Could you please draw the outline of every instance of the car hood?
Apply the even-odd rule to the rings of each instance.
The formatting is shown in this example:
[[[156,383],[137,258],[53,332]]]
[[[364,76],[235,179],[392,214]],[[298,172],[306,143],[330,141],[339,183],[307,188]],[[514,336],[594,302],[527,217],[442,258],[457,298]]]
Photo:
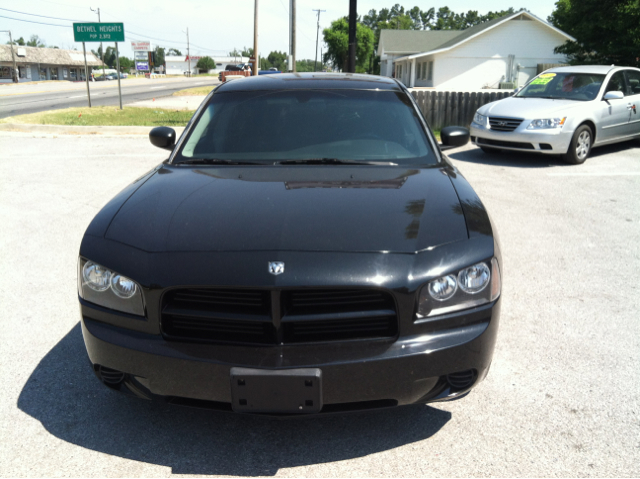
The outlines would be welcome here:
[[[378,166],[324,166],[182,167],[165,165],[149,178],[123,205],[112,220],[105,237],[146,251],[157,252],[200,251],[296,251],[393,252],[412,253],[438,245],[468,239],[466,224],[456,192],[444,168],[408,168]]]
[[[536,98],[526,98],[510,97],[505,99],[490,103],[480,108],[479,113],[486,116],[493,116],[530,119],[541,118],[549,118],[550,115],[563,113],[571,109],[583,107],[587,102],[583,102],[568,100],[559,100]]]

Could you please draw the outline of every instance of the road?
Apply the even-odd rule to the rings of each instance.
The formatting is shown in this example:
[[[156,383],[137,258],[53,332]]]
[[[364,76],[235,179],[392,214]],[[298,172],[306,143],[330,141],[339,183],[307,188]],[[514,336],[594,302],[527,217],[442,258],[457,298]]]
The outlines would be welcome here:
[[[502,313],[498,340],[490,374],[467,398],[453,402],[344,416],[283,420],[220,414],[134,399],[110,391],[94,377],[87,360],[79,324],[76,288],[76,266],[80,240],[91,219],[108,199],[167,156],[167,152],[152,147],[145,137],[52,136],[0,132],[4,154],[0,166],[0,302],[2,309],[2,345],[0,355],[0,476],[138,477],[184,475],[312,477],[528,477],[638,477],[640,473],[640,281],[640,144],[628,143],[597,149],[584,165],[569,166],[547,157],[519,154],[485,155],[472,145],[449,152],[449,156],[480,194],[500,232],[504,265]]]
[[[87,106],[86,84],[81,82],[55,82],[49,83],[6,85],[0,86],[0,118],[18,115],[72,107],[82,107]],[[123,105],[134,102],[170,95],[174,92],[187,88],[219,84],[217,77],[196,77],[192,78],[145,79],[141,78],[121,79]],[[90,82],[92,106],[119,105],[117,81]]]

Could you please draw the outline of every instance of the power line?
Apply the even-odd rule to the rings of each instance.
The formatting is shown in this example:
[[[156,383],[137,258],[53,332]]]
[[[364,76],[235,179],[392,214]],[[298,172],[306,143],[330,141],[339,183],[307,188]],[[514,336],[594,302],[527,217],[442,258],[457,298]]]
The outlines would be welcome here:
[[[46,25],[52,26],[56,26],[60,27],[69,28],[69,26],[67,25],[52,24],[48,23],[33,21],[20,19],[9,17],[5,17],[7,16],[0,15],[0,18],[5,18],[17,21]]]
[[[79,22],[82,20],[75,20],[63,18],[46,16],[23,12],[8,9],[4,8],[0,8],[0,10],[3,10],[11,12],[20,14],[33,16],[45,18],[75,22]]]

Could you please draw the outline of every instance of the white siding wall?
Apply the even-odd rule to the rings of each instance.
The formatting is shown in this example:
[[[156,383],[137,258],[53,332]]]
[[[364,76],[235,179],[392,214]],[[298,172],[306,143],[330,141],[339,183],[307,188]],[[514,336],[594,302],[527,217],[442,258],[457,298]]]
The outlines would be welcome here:
[[[536,74],[537,63],[564,63],[564,56],[553,53],[554,48],[564,43],[565,37],[536,21],[522,20],[511,20],[470,40],[455,49],[437,55],[434,64],[434,82],[437,90],[462,91],[476,91],[486,86],[497,88],[500,81],[504,81],[507,71],[508,55],[515,54],[515,63],[523,66],[518,77],[519,86]]]

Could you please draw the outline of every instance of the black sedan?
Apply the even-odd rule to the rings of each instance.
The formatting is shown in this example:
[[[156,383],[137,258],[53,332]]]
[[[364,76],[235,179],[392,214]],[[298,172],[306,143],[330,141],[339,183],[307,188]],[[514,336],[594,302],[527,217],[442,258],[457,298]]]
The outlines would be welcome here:
[[[479,197],[441,151],[468,142],[469,131],[455,127],[443,130],[439,146],[408,90],[396,80],[373,76],[317,73],[265,75],[219,85],[204,101],[177,142],[174,130],[162,127],[151,130],[151,143],[171,151],[168,159],[124,189],[98,213],[83,236],[78,267],[78,289],[84,339],[93,370],[107,387],[140,397],[229,411],[283,415],[350,411],[456,399],[465,395],[488,374],[496,338],[500,311],[501,259],[495,230]]]

